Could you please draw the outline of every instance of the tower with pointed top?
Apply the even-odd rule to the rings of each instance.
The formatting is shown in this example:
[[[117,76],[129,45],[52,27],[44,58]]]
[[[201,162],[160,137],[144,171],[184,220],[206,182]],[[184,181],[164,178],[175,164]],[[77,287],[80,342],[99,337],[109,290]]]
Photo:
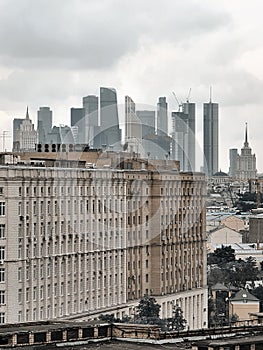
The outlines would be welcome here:
[[[29,115],[28,106],[27,106],[25,119],[14,119],[13,124],[13,151],[16,152],[33,151],[36,149],[36,145],[38,142],[38,134],[37,130],[34,129],[34,125],[29,117]]]
[[[256,164],[256,158],[255,154],[252,154],[252,150],[250,146],[249,147],[248,136],[248,129],[247,124],[246,122],[245,129],[245,137],[244,144],[241,150],[241,154],[238,154],[236,160],[237,158],[235,178],[241,181],[247,181],[248,179],[252,179],[256,178],[257,173]]]

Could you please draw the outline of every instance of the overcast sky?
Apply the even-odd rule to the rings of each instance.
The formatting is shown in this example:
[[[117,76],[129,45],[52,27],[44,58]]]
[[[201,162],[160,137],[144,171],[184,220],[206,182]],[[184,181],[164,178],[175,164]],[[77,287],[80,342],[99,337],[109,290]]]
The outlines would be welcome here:
[[[116,87],[119,104],[124,104],[124,95],[130,95],[137,104],[147,104],[155,108],[159,96],[167,96],[170,110],[178,110],[172,91],[174,91],[180,100],[185,100],[191,87],[191,101],[197,103],[197,139],[202,149],[202,104],[209,101],[209,86],[213,86],[213,101],[220,104],[220,166],[224,171],[228,171],[228,148],[241,148],[244,141],[244,125],[248,122],[250,144],[257,157],[257,169],[263,173],[262,139],[263,125],[263,29],[262,22],[263,0],[165,0],[161,1],[149,0],[9,0],[0,0],[0,133],[7,129],[12,135],[12,121],[14,117],[24,117],[27,104],[31,118],[35,124],[38,106],[50,106],[53,111],[54,124],[70,124],[70,107],[81,106],[83,96],[90,94],[99,94],[99,86]],[[6,143],[10,147],[11,139]],[[0,147],[2,151],[2,138]]]

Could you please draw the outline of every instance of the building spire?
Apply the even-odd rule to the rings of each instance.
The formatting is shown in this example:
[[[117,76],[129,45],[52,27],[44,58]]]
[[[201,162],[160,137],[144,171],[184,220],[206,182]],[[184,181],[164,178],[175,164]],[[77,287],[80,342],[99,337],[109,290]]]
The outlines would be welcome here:
[[[248,147],[248,143],[247,128],[247,121],[245,124],[245,140],[244,144],[247,148]]]
[[[28,107],[27,105],[26,114],[26,119],[29,120],[29,116]]]
[[[210,86],[210,95],[209,93],[210,99],[210,104],[212,101],[212,86]]]

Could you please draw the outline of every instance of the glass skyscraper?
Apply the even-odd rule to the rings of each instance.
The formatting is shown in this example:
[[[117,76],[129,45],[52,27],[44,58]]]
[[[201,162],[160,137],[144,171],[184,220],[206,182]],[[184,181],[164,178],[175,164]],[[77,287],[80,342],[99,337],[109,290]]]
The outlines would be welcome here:
[[[210,102],[208,103],[204,103],[203,108],[203,140],[204,162],[204,169],[207,175],[211,176],[218,171],[218,112],[218,104]]]

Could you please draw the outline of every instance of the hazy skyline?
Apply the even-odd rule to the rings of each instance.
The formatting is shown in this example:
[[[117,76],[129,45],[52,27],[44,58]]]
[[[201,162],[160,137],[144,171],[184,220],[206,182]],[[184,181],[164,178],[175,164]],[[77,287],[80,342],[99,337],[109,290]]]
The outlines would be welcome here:
[[[261,135],[263,110],[263,68],[261,61],[263,55],[262,0],[245,1],[213,0],[162,1],[147,1],[103,0],[99,1],[79,0],[72,1],[64,0],[43,1],[23,0],[3,0],[0,4],[1,31],[0,36],[0,114],[1,122],[0,133],[8,129],[12,135],[12,121],[14,117],[25,117],[26,105],[29,105],[30,116],[36,126],[36,117],[39,106],[50,106],[53,111],[54,124],[70,124],[70,107],[81,106],[83,96],[90,94],[99,94],[99,86],[114,87],[117,91],[119,104],[124,104],[124,96],[129,95],[138,104],[146,104],[155,107],[159,96],[166,96],[169,104],[169,111],[178,109],[171,91],[174,91],[180,100],[185,100],[190,87],[192,90],[190,101],[197,103],[197,138],[202,148],[202,131],[203,119],[202,104],[209,101],[209,87],[213,85],[213,101],[219,103],[219,165],[224,171],[228,171],[229,161],[228,148],[241,148],[244,141],[245,122],[248,121],[249,143],[257,157],[257,169],[263,173],[263,158],[260,153],[263,143]],[[5,144],[11,144],[10,139]]]

